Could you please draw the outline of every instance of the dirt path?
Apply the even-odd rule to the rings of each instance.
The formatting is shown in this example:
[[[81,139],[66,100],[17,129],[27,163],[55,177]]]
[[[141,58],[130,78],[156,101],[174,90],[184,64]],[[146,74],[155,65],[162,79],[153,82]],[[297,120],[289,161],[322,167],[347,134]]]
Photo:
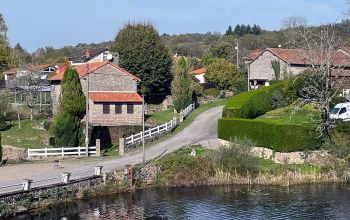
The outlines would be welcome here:
[[[20,184],[22,179],[30,179],[34,180],[33,187],[41,186],[61,182],[61,172],[68,172],[72,173],[72,179],[75,179],[93,175],[94,167],[98,165],[103,167],[103,171],[109,171],[123,167],[127,164],[134,164],[142,162],[142,151],[137,151],[116,159],[105,159],[97,158],[86,160],[88,159],[64,160],[62,163],[63,168],[58,169],[53,166],[53,162],[36,162],[0,167],[0,194],[20,189],[20,186],[10,187],[5,186],[16,184]],[[197,116],[193,122],[183,130],[172,137],[162,142],[150,146],[146,148],[146,160],[149,160],[159,156],[163,153],[167,153],[175,150],[183,146],[188,145],[195,144],[203,140],[211,139],[217,137],[217,124],[218,120],[221,116],[222,111],[222,107],[217,107],[204,112]]]

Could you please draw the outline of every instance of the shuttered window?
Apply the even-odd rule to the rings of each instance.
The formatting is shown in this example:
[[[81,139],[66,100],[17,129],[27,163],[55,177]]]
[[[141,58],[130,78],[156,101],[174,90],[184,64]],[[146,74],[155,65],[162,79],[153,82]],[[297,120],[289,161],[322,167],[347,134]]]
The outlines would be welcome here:
[[[110,112],[110,104],[103,104],[103,114],[109,114]]]
[[[121,114],[122,112],[122,104],[120,103],[116,104],[115,105],[115,114]]]
[[[134,112],[134,104],[130,103],[128,103],[127,106],[127,113],[129,114],[133,114]]]

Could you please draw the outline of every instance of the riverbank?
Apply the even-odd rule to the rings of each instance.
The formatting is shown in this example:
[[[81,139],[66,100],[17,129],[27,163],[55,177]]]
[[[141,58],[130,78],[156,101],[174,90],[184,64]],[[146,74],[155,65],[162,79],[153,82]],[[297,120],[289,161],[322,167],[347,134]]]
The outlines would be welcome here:
[[[15,215],[46,209],[58,204],[70,202],[81,199],[85,199],[152,187],[171,187],[238,184],[243,185],[272,185],[286,187],[299,184],[322,183],[333,183],[348,182],[348,170],[341,171],[335,164],[316,165],[308,164],[276,164],[271,160],[254,157],[248,153],[247,149],[240,149],[212,150],[198,146],[192,146],[182,148],[165,156],[151,161],[144,167],[139,164],[128,170],[119,170],[107,173],[102,176],[98,176],[72,181],[67,184],[54,184],[50,186],[37,188],[27,192],[22,192],[11,193],[0,196],[0,217]]]

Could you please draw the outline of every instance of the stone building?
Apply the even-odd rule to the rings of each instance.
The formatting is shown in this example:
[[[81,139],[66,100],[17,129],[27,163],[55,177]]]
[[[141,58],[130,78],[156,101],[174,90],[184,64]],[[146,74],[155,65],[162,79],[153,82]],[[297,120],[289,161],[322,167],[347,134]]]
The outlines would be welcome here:
[[[270,48],[268,48],[262,51],[258,50],[252,51],[252,53],[248,55],[247,60],[249,75],[249,81],[252,89],[255,89],[261,86],[268,85],[270,80],[282,80],[292,76],[297,75],[312,67],[318,67],[322,61],[320,53],[298,49]],[[350,67],[350,57],[348,53],[346,53],[347,49],[346,48],[333,52],[331,56],[332,74],[340,70],[343,72],[348,70]],[[273,62],[277,68],[273,68]]]
[[[131,125],[138,125],[142,124],[142,98],[137,92],[137,83],[140,82],[140,79],[118,66],[111,62],[105,61],[107,62],[98,62],[87,64],[78,65],[74,67],[78,71],[83,92],[89,99],[89,123],[93,126],[108,126]],[[52,90],[52,100],[54,113],[56,113],[61,93],[61,82],[63,78],[65,67],[60,67],[50,79]]]
[[[204,84],[205,82],[205,77],[204,77],[207,71],[207,68],[199,68],[201,69],[197,69],[190,72],[198,81],[200,84]]]

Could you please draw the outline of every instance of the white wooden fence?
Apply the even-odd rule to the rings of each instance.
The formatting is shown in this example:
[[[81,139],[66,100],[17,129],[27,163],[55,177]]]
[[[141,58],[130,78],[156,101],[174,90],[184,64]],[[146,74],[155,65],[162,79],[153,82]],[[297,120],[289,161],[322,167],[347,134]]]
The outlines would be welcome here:
[[[63,148],[48,148],[36,149],[32,149],[28,148],[28,158],[36,156],[42,156],[46,157],[51,156],[67,156],[67,155],[71,156],[75,156],[86,155],[86,149],[85,145],[84,147],[78,146],[80,147],[73,147],[67,148],[61,147]],[[89,154],[96,154],[96,146],[92,146],[90,147],[89,148]]]
[[[180,111],[180,116],[184,118],[186,118],[195,108],[195,103],[193,103],[191,104],[183,110]]]
[[[175,117],[170,121],[162,125],[158,125],[157,127],[151,128],[145,131],[145,137],[143,138],[147,139],[151,138],[153,136],[169,132],[170,131],[177,125],[177,121]],[[125,138],[125,140],[124,144],[127,145],[133,144],[138,142],[142,141],[143,134],[142,130],[141,132],[130,136]]]

